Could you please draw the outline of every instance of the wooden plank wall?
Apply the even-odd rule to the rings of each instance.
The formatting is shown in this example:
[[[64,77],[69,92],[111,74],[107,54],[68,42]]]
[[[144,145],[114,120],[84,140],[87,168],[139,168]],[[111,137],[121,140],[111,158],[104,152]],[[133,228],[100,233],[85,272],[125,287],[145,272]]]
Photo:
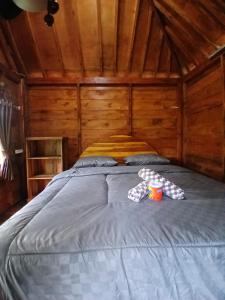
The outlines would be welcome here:
[[[184,83],[184,136],[183,145],[184,149],[183,154],[183,160],[185,165],[193,169],[201,172],[215,178],[220,179],[224,179],[224,74],[224,69],[219,57],[214,63],[206,67],[198,73],[190,78],[187,82]]]
[[[64,136],[68,137],[68,145],[69,159],[68,164],[71,165],[74,161],[77,156],[78,152],[78,130],[77,132],[78,124],[77,97],[77,93],[76,88],[72,88],[68,87],[67,88],[59,87],[55,88],[53,87],[43,88],[35,88],[29,89],[28,94],[28,108],[27,106],[28,114],[28,129],[27,136]]]
[[[180,134],[180,99],[178,91],[178,85],[148,86],[124,85],[102,85],[83,85],[62,87],[58,86],[50,87],[46,86],[38,87],[29,87],[28,94],[28,135],[33,136],[59,136],[61,135],[69,137],[69,165],[73,165],[72,164],[80,152],[93,142],[115,134],[131,134],[147,140],[155,146],[161,154],[175,160],[180,160],[181,155],[180,148],[181,137]]]
[[[133,89],[132,97],[133,101],[133,133],[135,136],[139,136],[143,138],[155,147],[161,154],[173,159],[180,161],[181,125],[181,100],[179,97],[178,88],[161,86],[163,87],[141,88],[137,87]]]

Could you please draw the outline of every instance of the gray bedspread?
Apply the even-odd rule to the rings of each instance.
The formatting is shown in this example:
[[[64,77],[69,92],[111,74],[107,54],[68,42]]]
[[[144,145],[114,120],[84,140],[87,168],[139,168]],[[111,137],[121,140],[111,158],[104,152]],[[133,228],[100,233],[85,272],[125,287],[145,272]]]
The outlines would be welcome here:
[[[171,165],[150,166],[185,190],[185,200],[172,200],[165,197],[161,203],[153,202],[146,198],[140,203],[133,202],[127,198],[127,191],[143,180],[136,174],[143,166],[131,166],[71,169],[56,176],[44,191],[0,227],[0,289],[5,298],[11,300],[152,300],[225,300],[225,185],[216,181],[183,168]]]

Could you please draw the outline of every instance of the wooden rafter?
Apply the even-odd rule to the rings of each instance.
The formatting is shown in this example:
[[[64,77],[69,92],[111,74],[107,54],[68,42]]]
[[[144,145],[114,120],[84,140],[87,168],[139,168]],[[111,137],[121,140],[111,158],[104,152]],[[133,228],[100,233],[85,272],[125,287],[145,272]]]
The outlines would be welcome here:
[[[211,2],[207,0],[198,0],[200,1],[196,1],[196,6],[197,4],[199,8],[206,13],[220,26],[223,31],[225,31],[225,14],[218,9],[215,9],[215,2],[214,4]]]
[[[169,11],[164,8],[159,2],[155,2],[156,8],[161,12],[159,13],[163,14],[163,18],[165,22],[166,23],[172,27],[173,27],[179,37],[181,37],[185,44],[189,46],[188,47],[192,48],[192,52],[195,48],[195,54],[197,53],[198,58],[200,62],[205,61],[205,60],[208,56],[208,52],[207,54],[201,46],[200,48],[197,44],[196,46],[196,41],[190,33],[182,26],[181,26],[180,22],[177,21]]]
[[[155,5],[155,4],[154,0],[149,0],[150,4],[150,5],[154,11],[157,17],[160,24],[166,40],[168,46],[172,54],[174,52],[174,56],[175,56],[177,63],[179,67],[180,76],[182,76],[183,75],[182,70],[183,70],[183,66],[179,58],[179,56],[177,56],[177,54],[173,47],[173,43],[171,42],[170,38],[167,33],[164,26],[163,20],[162,20],[160,15]]]
[[[23,73],[24,75],[27,74],[27,71],[20,54],[17,46],[13,35],[11,29],[10,25],[8,21],[4,22],[4,26],[2,23],[2,28],[5,33],[7,37],[8,43],[9,44],[11,49],[13,53],[14,62],[17,68],[17,71]]]
[[[213,0],[213,1],[218,7],[221,11],[225,11],[225,4],[224,0]]]
[[[160,61],[161,57],[162,47],[163,43],[162,43],[164,38],[164,34],[162,29],[160,30],[159,39],[159,51],[157,52],[157,56],[156,60],[157,59],[155,67],[155,72],[154,70],[155,77],[158,72]]]
[[[175,52],[172,56],[172,52],[169,47],[167,41],[166,43],[166,39],[165,41],[169,50],[168,53],[169,51],[169,63],[168,76],[169,78],[169,76],[172,71],[172,63],[173,55],[175,55]],[[182,69],[181,64],[178,64],[178,69],[179,67],[182,73]],[[178,58],[177,59],[178,61]]]
[[[11,80],[16,83],[19,83],[20,81],[21,76],[17,75],[19,74],[15,72],[11,70],[10,70],[4,65],[1,63],[0,64],[0,76],[4,75],[4,76],[10,80]]]
[[[27,84],[31,86],[41,86],[46,85],[51,86],[61,86],[66,85],[70,86],[74,84],[87,84],[94,85],[98,84],[111,85],[132,84],[149,85],[176,85],[177,83],[177,78],[152,78],[130,77],[81,77],[70,79],[72,78],[63,77],[65,78],[46,78],[48,79],[40,78],[28,78],[27,80]]]
[[[132,61],[134,46],[135,37],[137,28],[137,23],[140,11],[140,2],[142,1],[138,0],[136,2],[135,15],[134,22],[133,26],[132,35],[130,46],[128,58],[128,63],[127,72],[128,74],[131,70],[132,65]]]
[[[165,8],[168,13],[166,14],[170,13],[176,21],[180,23],[181,26],[187,30],[192,34],[198,38],[196,39],[202,39],[206,42],[212,46],[216,49],[218,49],[220,46],[210,39],[201,31],[195,26],[194,26],[192,21],[190,19],[183,15],[182,16],[173,9],[170,2],[165,3],[165,1],[159,0],[154,0],[155,7],[159,3]],[[161,13],[165,14],[165,11]]]
[[[99,49],[99,60],[100,72],[100,76],[102,76],[104,70],[103,53],[102,36],[102,30],[101,13],[101,9],[100,0],[97,0],[97,17],[98,29],[98,33]]]
[[[42,73],[44,78],[47,78],[47,74],[43,67],[41,58],[40,54],[40,50],[36,39],[35,38],[35,37],[32,26],[29,14],[26,11],[25,15],[27,20],[28,27],[31,35],[31,37],[34,43],[35,50],[39,63],[41,70]]]
[[[190,69],[188,65],[182,52],[177,48],[176,44],[173,43],[173,48],[174,58],[175,56],[177,63],[178,61],[179,66],[181,69],[182,74],[183,76],[190,71]],[[172,62],[171,65],[172,67]],[[170,40],[170,37],[169,38]],[[172,42],[171,43],[172,45]]]
[[[146,61],[149,45],[151,35],[153,19],[154,15],[153,11],[151,6],[149,6],[149,16],[147,26],[148,29],[145,40],[144,53],[142,61],[140,71],[141,69],[140,74],[140,75],[144,72],[145,64],[146,66]]]
[[[178,38],[174,31],[173,31],[171,27],[167,26],[165,26],[165,29],[168,34],[173,42],[174,45],[175,43],[177,47],[184,55],[184,56],[189,63],[193,62],[196,65],[198,65],[199,62],[196,59],[195,55],[193,55],[192,51],[188,50],[191,48],[185,46],[185,45],[181,38]]]
[[[55,42],[56,47],[59,58],[60,56],[60,61],[61,67],[63,71],[64,76],[65,74],[65,67],[64,63],[63,56],[60,45],[58,36],[57,31],[55,26],[53,25],[52,29],[53,33],[53,38]]]
[[[81,37],[79,23],[77,12],[77,2],[75,1],[74,17],[75,23],[74,29],[75,33],[76,34],[78,38],[77,41],[78,39],[78,44],[77,46],[79,55],[80,65],[80,71],[83,77],[85,75],[85,71],[84,62],[83,54],[81,44]]]
[[[115,0],[115,26],[114,43],[114,48],[113,63],[113,67],[114,75],[116,75],[117,71],[117,65],[118,49],[118,29],[119,13],[119,0]]]
[[[0,27],[0,46],[1,48],[7,63],[9,68],[12,69],[16,68],[15,67],[15,64],[13,59],[10,53],[12,51],[8,51],[10,50],[7,42],[6,41],[3,31],[1,26]],[[3,25],[1,23],[0,21],[0,25]]]

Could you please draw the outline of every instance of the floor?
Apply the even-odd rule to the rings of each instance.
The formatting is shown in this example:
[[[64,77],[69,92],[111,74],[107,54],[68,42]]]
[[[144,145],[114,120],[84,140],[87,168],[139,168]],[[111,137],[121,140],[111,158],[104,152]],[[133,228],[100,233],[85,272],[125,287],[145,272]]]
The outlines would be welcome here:
[[[18,203],[9,209],[3,214],[0,215],[0,224],[2,224],[4,222],[20,209],[27,203],[24,201],[22,201]]]

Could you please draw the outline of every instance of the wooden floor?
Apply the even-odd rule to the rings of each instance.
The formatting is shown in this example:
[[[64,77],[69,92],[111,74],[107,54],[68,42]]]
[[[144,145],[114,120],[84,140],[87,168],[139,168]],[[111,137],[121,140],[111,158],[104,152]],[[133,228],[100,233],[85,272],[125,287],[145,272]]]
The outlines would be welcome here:
[[[0,214],[0,225],[8,219],[20,209],[27,203],[24,201],[22,201],[18,203],[9,209],[3,214]]]

